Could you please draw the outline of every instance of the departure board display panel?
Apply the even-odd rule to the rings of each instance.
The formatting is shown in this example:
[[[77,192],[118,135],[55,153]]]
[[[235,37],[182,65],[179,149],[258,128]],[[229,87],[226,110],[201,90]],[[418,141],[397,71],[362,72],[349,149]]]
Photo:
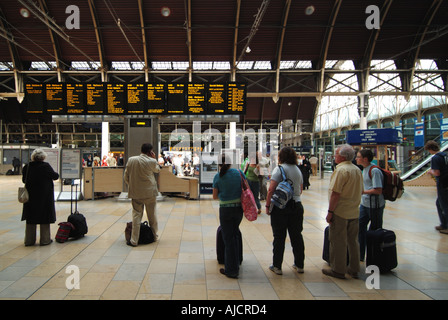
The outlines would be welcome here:
[[[84,84],[80,83],[66,83],[65,86],[66,101],[67,109],[67,114],[84,114],[86,110],[85,105],[85,97]]]
[[[180,83],[168,83],[167,86],[167,104],[166,113],[171,114],[186,114],[185,107],[185,98],[186,84]]]
[[[188,83],[187,88],[187,114],[205,114],[207,106],[206,103],[207,102],[206,97],[206,84],[202,83]]]
[[[225,114],[227,106],[227,96],[226,85],[222,83],[209,83],[207,92],[208,106],[208,114]]]
[[[26,83],[25,86],[26,113],[42,114],[44,111],[44,107],[45,95],[44,88],[45,90],[44,84],[30,83]]]
[[[246,110],[246,84],[242,83],[229,83],[227,90],[227,114],[244,114]]]
[[[86,92],[86,108],[87,114],[104,114],[105,97],[104,84],[102,83],[87,83],[85,88]]]
[[[45,86],[45,92],[46,99],[45,108],[47,113],[52,114],[66,114],[66,108],[65,89],[63,83],[46,83]]]
[[[162,83],[147,83],[147,114],[161,114],[165,113],[166,107],[166,84]]]
[[[136,83],[134,84],[127,84],[127,114],[146,114],[146,89],[144,83]]]
[[[122,83],[106,83],[106,90],[107,95],[106,114],[125,114],[127,109],[126,107],[127,105],[126,86]]]
[[[82,114],[99,115],[150,114],[155,115],[170,114],[187,115],[246,114],[246,103],[247,87],[245,83],[148,83],[31,83],[25,84],[25,104],[27,113],[44,114]]]

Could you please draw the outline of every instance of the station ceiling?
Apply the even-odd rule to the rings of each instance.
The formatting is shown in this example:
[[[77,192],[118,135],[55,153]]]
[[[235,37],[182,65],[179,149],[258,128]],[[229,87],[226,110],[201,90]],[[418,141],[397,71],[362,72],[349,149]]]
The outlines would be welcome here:
[[[147,81],[198,81],[205,82],[242,81],[248,84],[247,112],[241,121],[253,123],[276,122],[289,119],[312,123],[319,99],[325,92],[325,84],[337,64],[328,64],[334,61],[354,60],[359,82],[359,92],[364,92],[363,80],[373,60],[394,60],[403,79],[412,73],[416,59],[434,59],[440,70],[448,71],[448,0],[314,0],[310,1],[288,0],[173,0],[154,1],[144,0],[20,0],[16,1],[0,0],[0,62],[10,62],[10,69],[0,70],[1,92],[17,91],[17,83],[40,76],[53,76],[62,81],[69,77],[82,77],[83,81],[98,75],[107,81],[113,78],[128,81],[126,77],[141,76]],[[145,68],[126,71],[114,70],[112,62],[137,62]],[[155,68],[159,62],[188,62],[185,70]],[[213,67],[205,70],[192,67],[199,62],[227,62],[230,68]],[[98,70],[73,70],[73,61],[86,61],[93,65],[99,63]],[[48,62],[51,71],[30,70],[32,61]],[[254,64],[263,61],[265,66],[258,69]],[[250,61],[254,62],[253,66],[241,68]],[[369,9],[379,8],[379,16]],[[8,102],[2,101],[0,105],[4,108]],[[447,76],[444,71],[445,89]]]

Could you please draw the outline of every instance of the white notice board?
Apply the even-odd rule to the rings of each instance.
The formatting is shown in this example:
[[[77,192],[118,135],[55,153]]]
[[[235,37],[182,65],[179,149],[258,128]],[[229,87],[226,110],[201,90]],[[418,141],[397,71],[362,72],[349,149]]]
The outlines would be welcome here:
[[[81,179],[81,149],[61,149],[61,162],[60,160],[61,167],[60,178],[63,179]]]

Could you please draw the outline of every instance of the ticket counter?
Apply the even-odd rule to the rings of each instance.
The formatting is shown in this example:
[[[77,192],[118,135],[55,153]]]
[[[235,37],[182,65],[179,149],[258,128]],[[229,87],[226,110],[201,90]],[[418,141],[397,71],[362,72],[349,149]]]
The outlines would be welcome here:
[[[120,193],[125,190],[124,181],[123,174],[124,176],[124,167],[83,167],[83,191],[84,199],[87,200],[93,199],[94,193]]]

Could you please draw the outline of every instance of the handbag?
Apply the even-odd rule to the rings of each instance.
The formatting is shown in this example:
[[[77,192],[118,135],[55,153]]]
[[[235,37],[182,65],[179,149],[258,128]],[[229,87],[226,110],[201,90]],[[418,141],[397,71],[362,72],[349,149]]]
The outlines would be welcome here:
[[[18,201],[21,203],[27,203],[29,200],[29,194],[26,188],[27,177],[28,177],[29,166],[28,165],[26,173],[25,184],[23,187],[19,187],[18,190]]]
[[[257,219],[258,215],[258,209],[256,205],[255,199],[246,179],[245,179],[242,174],[240,170],[241,181],[241,185],[242,189],[241,196],[241,201],[243,212],[247,220],[251,221],[255,221]]]

